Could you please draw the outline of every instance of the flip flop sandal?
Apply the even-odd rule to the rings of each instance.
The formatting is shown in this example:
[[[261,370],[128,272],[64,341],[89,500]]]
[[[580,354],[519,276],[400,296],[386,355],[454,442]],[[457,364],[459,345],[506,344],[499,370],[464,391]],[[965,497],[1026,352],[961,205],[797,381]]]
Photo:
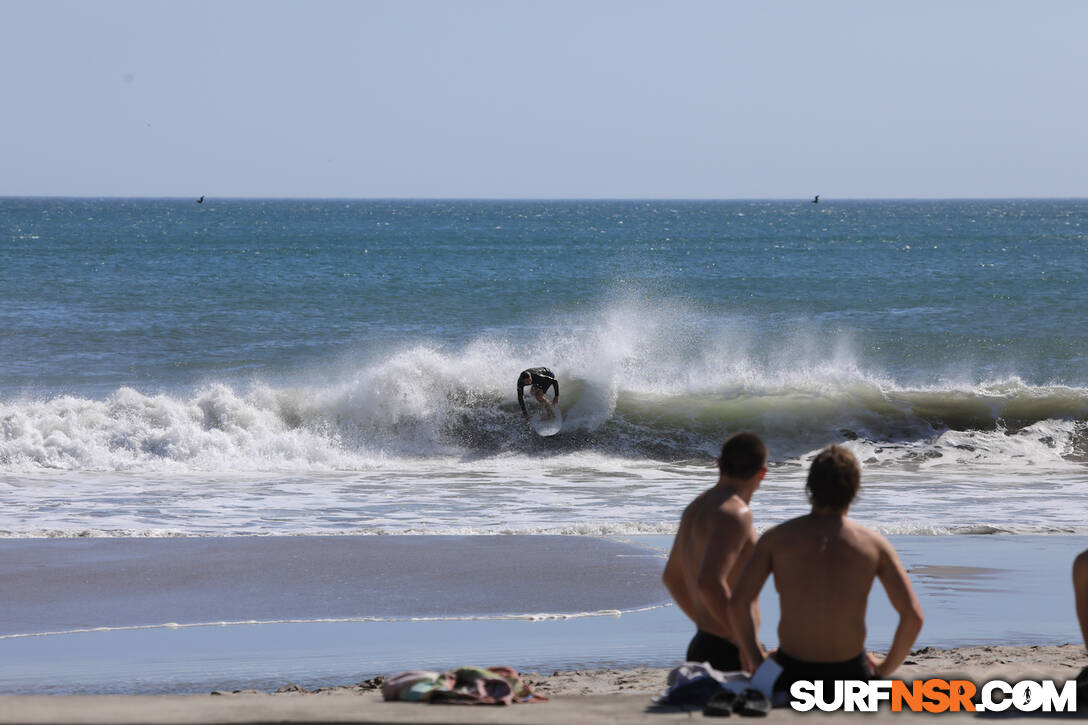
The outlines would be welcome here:
[[[737,697],[734,703],[733,711],[739,715],[751,717],[764,717],[768,715],[772,707],[770,700],[761,692],[752,688],[747,688]]]
[[[729,690],[723,690],[713,695],[704,707],[703,712],[704,716],[719,717],[728,717],[733,713],[735,704],[738,698],[737,694]]]

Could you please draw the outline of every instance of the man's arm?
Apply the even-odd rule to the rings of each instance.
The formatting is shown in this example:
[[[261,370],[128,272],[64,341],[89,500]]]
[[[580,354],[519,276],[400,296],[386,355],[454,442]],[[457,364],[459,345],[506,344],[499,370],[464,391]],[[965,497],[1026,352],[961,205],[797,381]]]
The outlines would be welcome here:
[[[553,377],[551,380],[552,386],[554,388],[554,392],[553,405],[557,403],[559,398],[559,384],[557,379]]]
[[[1085,645],[1088,648],[1088,549],[1075,558],[1073,570],[1073,582],[1077,615]]]
[[[682,554],[680,550],[682,546],[681,537],[685,529],[685,522],[683,517],[665,567],[662,578],[664,584],[677,605],[692,621],[696,621],[696,613],[695,604],[691,598],[684,579],[681,562]]]
[[[729,602],[728,611],[735,638],[735,642],[740,650],[743,664],[749,672],[754,672],[766,657],[757,636],[758,620],[756,610],[759,595],[772,569],[771,546],[773,542],[773,529],[764,534],[756,544],[751,556],[743,568]]]
[[[524,400],[524,387],[521,383],[521,378],[519,377],[517,384],[517,393],[518,401],[524,416],[527,418],[528,414]]]
[[[921,629],[924,621],[923,613],[908,576],[891,544],[882,536],[877,534],[880,557],[877,569],[877,574],[885,590],[892,605],[899,614],[899,623],[887,654],[882,661],[870,658],[878,677],[885,678],[891,675],[902,664]]]

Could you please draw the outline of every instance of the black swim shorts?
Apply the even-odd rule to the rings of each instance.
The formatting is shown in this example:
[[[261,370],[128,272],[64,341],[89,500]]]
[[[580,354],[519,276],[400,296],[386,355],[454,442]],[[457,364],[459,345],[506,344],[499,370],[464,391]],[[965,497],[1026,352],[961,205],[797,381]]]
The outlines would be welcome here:
[[[797,681],[823,682],[825,690],[836,680],[860,680],[867,681],[874,678],[875,674],[870,667],[865,651],[857,656],[845,661],[829,663],[825,662],[810,662],[797,659],[784,652],[780,649],[771,656],[783,669],[772,688],[776,692],[788,692],[793,683]]]
[[[690,642],[685,659],[690,662],[706,662],[714,669],[725,672],[733,672],[741,670],[740,654],[738,648],[728,640],[701,630],[698,630]]]

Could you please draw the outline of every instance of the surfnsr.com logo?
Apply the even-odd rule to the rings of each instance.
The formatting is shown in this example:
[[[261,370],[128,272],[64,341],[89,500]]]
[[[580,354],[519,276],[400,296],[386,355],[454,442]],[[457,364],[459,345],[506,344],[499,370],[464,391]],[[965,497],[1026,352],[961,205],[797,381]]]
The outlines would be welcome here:
[[[862,681],[858,680],[835,681],[829,688],[823,682],[795,681],[790,688],[792,710],[805,712],[815,709],[826,712],[875,712],[886,701],[894,713],[903,711],[936,713],[965,711],[970,712],[1000,712],[1012,709],[1022,712],[1075,712],[1077,708],[1076,682],[1071,680],[1060,686],[1053,680],[1009,682],[994,679],[979,687],[967,680],[927,679],[908,682],[893,680]]]

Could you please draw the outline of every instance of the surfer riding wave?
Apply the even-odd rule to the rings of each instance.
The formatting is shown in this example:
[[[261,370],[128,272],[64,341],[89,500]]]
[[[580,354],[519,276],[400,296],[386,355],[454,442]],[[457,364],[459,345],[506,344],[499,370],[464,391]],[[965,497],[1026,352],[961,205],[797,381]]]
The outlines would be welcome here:
[[[545,367],[537,367],[524,370],[518,377],[517,386],[518,401],[525,419],[529,421],[529,416],[524,399],[524,386],[531,386],[530,391],[536,399],[545,409],[550,418],[553,414],[553,406],[557,404],[559,399],[559,385],[554,373]],[[554,388],[554,397],[550,404],[546,399],[545,394],[549,388]]]

